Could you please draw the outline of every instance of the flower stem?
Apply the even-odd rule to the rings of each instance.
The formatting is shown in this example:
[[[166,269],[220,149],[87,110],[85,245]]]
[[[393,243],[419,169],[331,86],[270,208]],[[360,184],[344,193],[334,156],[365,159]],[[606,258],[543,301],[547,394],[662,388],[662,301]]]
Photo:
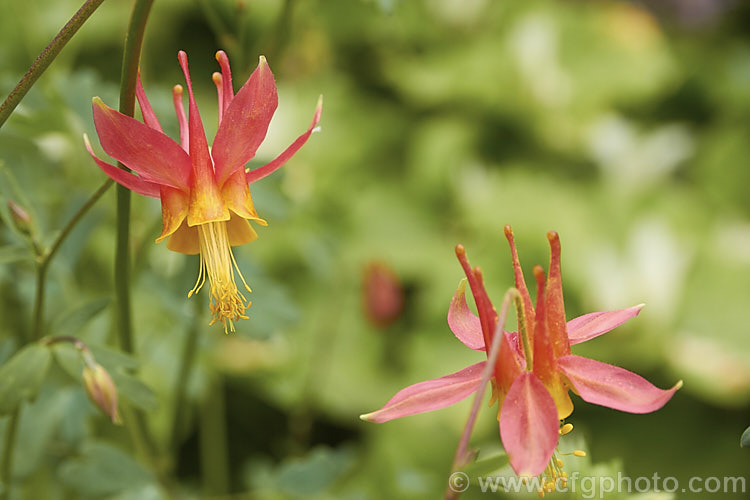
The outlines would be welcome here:
[[[8,500],[10,493],[11,478],[12,470],[13,456],[20,413],[20,405],[10,415],[6,424],[5,440],[5,444],[2,457],[2,462],[0,465],[0,482],[4,488],[0,494],[0,500]]]
[[[36,249],[41,248],[36,241],[32,242],[36,252],[42,254],[37,257],[37,269],[36,290],[33,311],[31,335],[32,342],[40,339],[43,333],[45,292],[47,271],[51,262],[64,242],[81,219],[109,188],[113,182],[108,178],[91,196],[73,216],[62,229],[48,250],[40,252]],[[6,430],[5,445],[0,472],[0,481],[5,486],[0,500],[6,500],[9,493],[13,453],[20,410],[20,406],[10,415]]]
[[[130,191],[119,184],[117,190],[117,238],[115,254],[115,292],[117,299],[117,325],[119,341],[122,349],[131,354],[135,352],[132,337],[131,308],[130,303],[130,252],[129,244],[130,222]],[[134,116],[135,106],[135,87],[146,22],[154,0],[135,0],[125,41],[121,78],[119,111],[128,116]],[[117,163],[121,168],[126,169],[123,164]]]
[[[452,468],[452,472],[456,472],[464,466],[469,460],[468,443],[476,421],[486,387],[493,375],[495,365],[499,354],[504,325],[506,321],[511,301],[520,300],[520,295],[517,289],[511,288],[505,295],[501,307],[487,361],[482,374],[482,378],[476,392],[471,410],[456,451]],[[446,491],[445,500],[458,499],[460,492],[455,491],[449,487]]]
[[[227,493],[229,483],[228,470],[229,472],[226,426],[225,402],[223,377],[219,373],[213,377],[206,399],[203,403],[200,412],[200,449],[202,486],[204,495],[213,496]]]
[[[116,189],[117,199],[117,226],[115,256],[115,268],[114,281],[116,301],[116,320],[119,343],[122,350],[130,354],[134,354],[134,347],[132,337],[132,331],[130,297],[130,263],[129,240],[130,194],[128,190],[119,185]]]
[[[0,129],[26,94],[76,32],[101,4],[104,0],[87,0],[82,6],[64,26],[53,39],[50,43],[39,55],[26,73],[0,106]]]
[[[130,190],[117,185],[117,236],[115,254],[115,286],[117,329],[120,347],[129,354],[134,354],[135,349],[132,332],[130,297],[130,253],[129,249],[130,211]],[[135,109],[135,90],[140,56],[146,24],[153,0],[136,0],[133,6],[125,40],[120,89],[120,100],[119,109],[123,114],[133,117]],[[157,448],[150,434],[145,417],[142,413],[123,404],[122,407],[124,416],[137,450],[145,460],[157,469],[157,474],[161,477],[159,464],[157,460]],[[118,164],[121,168],[126,169],[122,164]]]
[[[37,271],[36,290],[32,323],[32,333],[31,337],[33,341],[38,340],[43,336],[43,325],[45,294],[47,271],[52,260],[64,242],[78,223],[83,217],[113,184],[112,179],[107,179],[90,197],[78,210],[62,229],[48,250],[39,255],[37,261]],[[36,242],[33,246],[37,247]]]
[[[195,308],[195,317],[193,322],[187,332],[185,341],[180,360],[174,395],[174,404],[170,442],[170,449],[176,458],[181,438],[184,431],[184,419],[186,404],[186,395],[188,383],[197,348],[199,331],[202,323],[201,317],[205,307],[202,301],[193,299],[193,303]]]
[[[33,311],[31,335],[32,342],[38,340],[42,337],[43,329],[44,305],[47,271],[51,262],[66,239],[77,224],[88,211],[102,196],[113,183],[109,178],[101,185],[67,223],[60,232],[48,250],[42,252],[36,240],[31,241],[37,255],[37,271],[36,290]],[[3,484],[4,489],[0,500],[6,500],[9,494],[13,455],[20,410],[20,406],[10,415],[6,430],[5,445],[0,468],[0,480]]]

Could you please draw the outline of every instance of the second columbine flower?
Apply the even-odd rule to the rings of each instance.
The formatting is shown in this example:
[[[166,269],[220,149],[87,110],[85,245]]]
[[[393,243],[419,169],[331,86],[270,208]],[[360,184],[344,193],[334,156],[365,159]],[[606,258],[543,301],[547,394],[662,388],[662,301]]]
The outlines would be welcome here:
[[[659,389],[638,375],[621,368],[572,354],[569,346],[600,336],[638,314],[642,305],[614,311],[591,313],[566,322],[562,292],[559,237],[554,231],[547,234],[552,253],[547,277],[540,265],[534,268],[536,283],[536,306],[532,303],[521,269],[511,228],[506,226],[505,233],[510,245],[516,286],[518,293],[518,332],[502,332],[499,354],[493,370],[493,399],[497,399],[500,436],[514,471],[521,476],[541,476],[543,487],[538,491],[541,495],[553,489],[557,480],[564,480],[561,460],[554,455],[560,437],[573,427],[561,422],[572,413],[571,389],[587,402],[633,413],[647,413],[661,408],[681,385],[681,381],[669,390]],[[482,361],[453,374],[412,385],[400,391],[380,409],[360,417],[371,422],[382,422],[451,405],[477,392],[486,361]],[[459,245],[456,252],[472,291],[479,316],[470,312],[465,299],[465,280],[461,283],[451,303],[448,315],[449,326],[458,339],[468,347],[488,353],[494,340],[498,316],[485,290],[481,270],[470,266],[464,248]]]
[[[162,205],[163,231],[157,242],[168,238],[167,249],[186,254],[200,254],[200,269],[196,284],[188,295],[196,294],[208,279],[212,323],[220,321],[226,331],[234,331],[234,321],[247,318],[245,311],[250,304],[235,283],[235,270],[247,292],[251,291],[235,262],[231,247],[253,241],[258,236],[248,221],[266,225],[255,210],[248,185],[275,171],[296,153],[308,139],[320,119],[321,105],[319,101],[310,127],[276,158],[265,166],[246,172],[245,164],[252,159],[263,140],[278,103],[275,81],[265,58],[261,56],[258,66],[235,96],[228,58],[222,50],[215,54],[222,72],[213,74],[219,101],[219,127],[211,148],[209,148],[201,118],[195,101],[185,52],[180,51],[178,57],[187,85],[189,105],[187,118],[183,105],[181,85],[174,86],[173,98],[180,129],[180,143],[164,134],[138,78],[136,93],[145,124],[106,106],[97,96],[93,100],[94,121],[103,150],[139,175],[124,171],[96,157],[86,136],[86,147],[100,168],[115,181],[139,194],[160,198]]]

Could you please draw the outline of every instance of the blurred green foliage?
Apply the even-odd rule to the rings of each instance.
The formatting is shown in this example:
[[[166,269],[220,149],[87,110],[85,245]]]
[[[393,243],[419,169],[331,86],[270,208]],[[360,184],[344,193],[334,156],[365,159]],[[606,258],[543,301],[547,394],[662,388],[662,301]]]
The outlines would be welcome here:
[[[186,49],[207,135],[215,133],[214,52],[221,48],[229,52],[237,89],[265,53],[279,85],[279,108],[253,168],[271,159],[309,124],[318,94],[325,98],[321,130],[280,172],[252,186],[256,208],[269,222],[257,241],[234,252],[253,291],[249,318],[229,337],[202,316],[185,296],[197,275],[198,261],[153,244],[161,226],[159,202],[134,196],[132,218],[134,324],[137,337],[137,360],[119,353],[111,331],[115,194],[109,192],[76,228],[53,262],[49,274],[46,333],[80,337],[110,372],[124,400],[144,410],[159,449],[168,451],[176,432],[176,452],[151,465],[135,452],[126,429],[115,427],[88,402],[80,381],[81,363],[70,346],[54,345],[54,363],[45,346],[21,347],[29,335],[34,291],[33,256],[22,234],[12,227],[6,201],[13,200],[31,215],[35,232],[46,245],[105,178],[82,147],[84,131],[98,149],[90,105],[93,95],[115,107],[123,41],[130,2],[106,1],[39,81],[0,132],[0,375],[25,359],[21,384],[0,377],[0,409],[39,394],[22,406],[11,499],[157,499],[166,495],[156,478],[167,470],[172,495],[203,498],[318,499],[440,498],[470,403],[381,425],[360,422],[357,415],[375,410],[404,385],[450,373],[482,358],[455,341],[444,318],[462,273],[453,253],[454,244],[464,243],[473,264],[483,268],[491,297],[497,302],[513,281],[502,225],[512,223],[525,269],[549,259],[544,234],[552,228],[561,234],[567,316],[646,303],[640,317],[574,352],[632,369],[664,388],[683,378],[685,385],[665,408],[651,415],[629,415],[575,401],[576,436],[560,447],[587,449],[588,459],[568,458],[565,470],[605,476],[673,476],[686,484],[690,476],[747,476],[750,457],[737,441],[750,420],[750,352],[746,303],[750,302],[750,32],[750,10],[740,2],[494,2],[490,0],[194,0],[158,0],[147,26],[141,69],[145,89],[168,135],[177,136],[170,87],[183,81],[175,53]],[[0,4],[0,95],[6,96],[36,56],[79,5],[75,0],[39,0]],[[398,276],[406,293],[404,314],[385,330],[369,324],[362,308],[361,275],[372,261],[385,262]],[[194,325],[199,329],[196,361],[186,382],[188,403],[176,421],[174,396],[184,346]],[[493,408],[481,413],[472,442],[481,459],[501,451]],[[213,457],[204,437],[226,436],[226,457]],[[680,492],[622,498],[703,498]],[[486,497],[473,485],[464,498]],[[0,437],[8,421],[0,417]]]

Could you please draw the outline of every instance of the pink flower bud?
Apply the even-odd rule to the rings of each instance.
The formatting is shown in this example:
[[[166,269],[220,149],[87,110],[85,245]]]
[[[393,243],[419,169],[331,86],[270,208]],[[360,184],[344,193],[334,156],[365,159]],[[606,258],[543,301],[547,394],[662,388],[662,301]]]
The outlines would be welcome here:
[[[87,363],[83,372],[83,379],[85,388],[91,401],[99,407],[104,413],[110,417],[113,423],[118,425],[122,423],[117,406],[117,392],[114,384],[108,372],[100,365],[96,363],[89,364]]]
[[[379,327],[388,327],[396,321],[402,312],[404,304],[404,293],[397,275],[387,264],[380,262],[372,262],[365,268],[363,278],[363,306],[366,314],[371,323]]]
[[[7,205],[13,222],[16,229],[23,234],[27,236],[31,235],[31,218],[27,212],[20,206],[12,200],[8,200]]]

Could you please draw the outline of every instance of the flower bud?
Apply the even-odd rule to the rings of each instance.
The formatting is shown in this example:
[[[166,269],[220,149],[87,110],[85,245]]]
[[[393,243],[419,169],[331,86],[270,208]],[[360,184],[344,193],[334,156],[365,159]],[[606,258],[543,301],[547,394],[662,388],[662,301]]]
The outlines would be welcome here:
[[[363,278],[363,306],[366,314],[371,323],[381,328],[388,327],[396,321],[402,312],[404,304],[404,293],[397,275],[389,266],[381,262],[372,262],[365,268]]]
[[[27,236],[31,236],[31,218],[27,212],[20,206],[12,200],[8,200],[7,204],[13,224],[18,231]]]
[[[87,363],[83,372],[83,379],[85,388],[91,401],[99,407],[104,413],[110,417],[113,423],[118,425],[122,423],[117,406],[117,392],[114,384],[108,372],[100,365],[96,363],[91,364]]]

